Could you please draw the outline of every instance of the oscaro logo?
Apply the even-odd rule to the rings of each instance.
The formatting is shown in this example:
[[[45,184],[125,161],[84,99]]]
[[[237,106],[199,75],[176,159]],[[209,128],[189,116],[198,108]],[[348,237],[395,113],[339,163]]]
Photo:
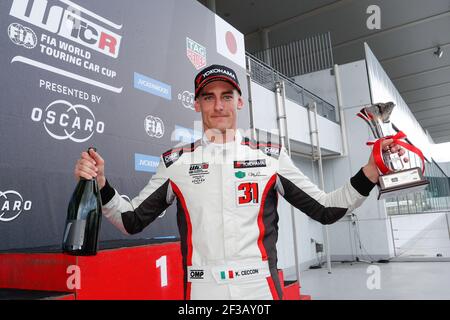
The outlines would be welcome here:
[[[83,105],[73,105],[66,101],[62,100],[53,101],[45,110],[38,108],[33,108],[31,115],[32,121],[39,122],[43,122],[45,130],[53,138],[59,140],[64,140],[69,139],[75,142],[80,143],[84,142],[90,139],[93,135],[96,132],[100,134],[104,132],[105,122],[97,121],[92,111],[87,107]]]
[[[17,45],[22,46],[28,49],[32,49],[36,47],[37,43],[37,39],[36,35],[33,30],[18,23],[13,23],[9,25],[8,29],[8,33],[9,37],[13,43]]]
[[[195,110],[194,106],[194,94],[188,91],[183,91],[183,93],[179,93],[178,96],[178,100],[180,100],[181,101],[183,106],[188,109]]]
[[[17,192],[12,190],[9,190],[4,192],[0,191],[0,221],[5,222],[10,222],[14,220],[19,217],[22,212],[31,210],[32,202],[30,201],[24,201],[23,197]]]
[[[164,134],[164,124],[162,120],[160,118],[149,115],[145,119],[145,130],[150,137],[161,138]]]
[[[31,7],[29,9],[29,0],[13,0],[9,15],[34,25],[50,32],[54,33],[109,56],[117,58],[122,37],[84,18],[85,17],[93,17],[104,24],[117,29],[121,29],[122,25],[117,25],[98,15],[85,9],[69,0],[59,0],[69,6],[65,9],[56,5],[47,8],[48,4],[48,0],[33,0]],[[83,18],[80,16],[83,12]],[[48,11],[47,18],[45,16]]]

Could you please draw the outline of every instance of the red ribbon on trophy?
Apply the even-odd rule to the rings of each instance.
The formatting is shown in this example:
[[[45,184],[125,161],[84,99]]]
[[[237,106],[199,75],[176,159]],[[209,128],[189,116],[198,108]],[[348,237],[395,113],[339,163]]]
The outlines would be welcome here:
[[[390,118],[395,105],[392,101],[386,103],[377,103],[363,107],[356,115],[367,123],[373,134],[375,140],[367,143],[367,145],[373,146],[372,154],[380,174],[378,184],[379,191],[378,200],[410,193],[423,191],[429,183],[424,177],[425,167],[425,161],[423,153],[418,148],[402,139],[406,138],[406,134],[399,130],[395,135],[383,135],[392,132],[393,127]],[[422,162],[422,168],[417,167],[411,168],[404,168],[403,161],[397,154],[392,154],[388,151],[382,150],[382,142],[388,139],[393,139],[394,143],[418,155]]]
[[[422,162],[422,174],[424,174],[425,168],[425,163],[424,156],[420,149],[411,144],[400,139],[406,138],[406,134],[400,131],[394,135],[386,136],[379,139],[375,141],[370,141],[365,144],[369,145],[373,145],[373,149],[372,151],[375,162],[381,173],[384,174],[392,173],[393,172],[385,163],[383,159],[382,153],[383,153],[382,147],[382,143],[384,140],[393,139],[393,143],[397,144],[410,151],[418,155]]]

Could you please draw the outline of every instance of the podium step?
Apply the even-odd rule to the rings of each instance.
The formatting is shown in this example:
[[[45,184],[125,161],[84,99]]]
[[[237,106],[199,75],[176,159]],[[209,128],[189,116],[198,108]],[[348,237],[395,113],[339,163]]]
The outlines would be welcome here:
[[[183,299],[183,272],[182,268],[180,242],[174,241],[125,240],[121,241],[104,242],[100,244],[100,250],[96,256],[79,257],[62,254],[59,247],[53,247],[37,248],[29,250],[24,249],[13,252],[0,253],[0,288],[29,291],[66,292],[74,294],[77,300],[111,299],[136,299],[140,300],[157,299]]]
[[[285,280],[283,271],[280,268],[278,271],[279,278],[282,285],[283,296],[283,300],[300,300],[301,296],[300,295],[300,287],[298,281],[293,281]]]
[[[62,299],[93,300],[100,299],[169,300],[173,299],[180,300],[184,298],[183,277],[180,241],[154,240],[122,240],[101,242],[99,253],[95,256],[71,256],[62,253],[60,246],[56,246],[17,250],[0,253],[0,298],[13,299]],[[298,281],[285,281],[282,270],[278,270],[282,288],[284,300],[307,300],[310,296],[300,295],[300,287]]]
[[[299,281],[285,281],[284,285],[284,289],[283,291],[284,295],[283,300],[300,300],[300,288],[298,282]]]
[[[44,291],[34,290],[12,289],[0,289],[0,300],[75,300],[75,294],[72,293],[62,292]]]

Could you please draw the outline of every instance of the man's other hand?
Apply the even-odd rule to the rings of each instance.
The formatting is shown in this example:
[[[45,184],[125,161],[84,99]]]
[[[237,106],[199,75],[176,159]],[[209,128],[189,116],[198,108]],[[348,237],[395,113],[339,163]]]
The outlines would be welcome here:
[[[374,183],[378,183],[379,175],[380,175],[373,156],[373,151],[370,156],[369,161],[363,168],[363,171],[367,178]],[[405,149],[398,145],[394,143],[394,139],[387,139],[381,142],[383,151],[390,151],[390,153],[397,153],[401,157],[406,153]],[[410,160],[405,156],[403,159],[404,162],[408,162]]]

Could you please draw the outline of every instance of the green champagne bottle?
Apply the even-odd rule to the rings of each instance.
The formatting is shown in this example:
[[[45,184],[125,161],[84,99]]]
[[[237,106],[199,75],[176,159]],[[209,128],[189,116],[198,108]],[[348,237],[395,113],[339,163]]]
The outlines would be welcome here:
[[[96,178],[88,180],[81,177],[73,193],[69,203],[62,248],[63,252],[70,255],[83,256],[96,255],[98,250],[99,235],[102,216],[102,204],[100,192]]]

